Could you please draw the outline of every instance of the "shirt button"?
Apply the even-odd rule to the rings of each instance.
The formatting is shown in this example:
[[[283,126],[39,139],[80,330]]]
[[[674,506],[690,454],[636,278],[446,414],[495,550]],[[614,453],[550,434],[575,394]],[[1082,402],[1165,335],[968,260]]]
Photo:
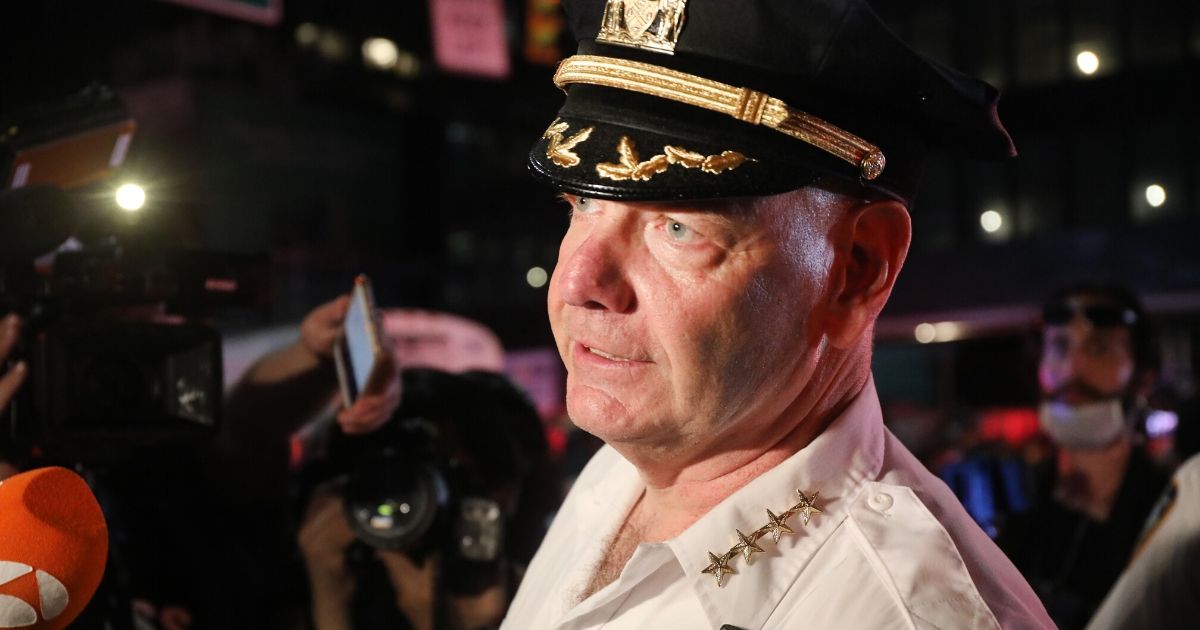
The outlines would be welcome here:
[[[887,512],[892,506],[894,502],[892,497],[890,495],[881,492],[875,494],[869,498],[868,503],[870,507],[882,513]]]

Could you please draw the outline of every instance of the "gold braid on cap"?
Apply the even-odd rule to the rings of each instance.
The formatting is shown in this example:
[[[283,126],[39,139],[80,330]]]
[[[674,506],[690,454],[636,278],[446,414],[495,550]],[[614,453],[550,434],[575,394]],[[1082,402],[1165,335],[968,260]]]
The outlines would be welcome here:
[[[590,55],[575,55],[564,60],[555,72],[554,83],[561,89],[570,84],[580,83],[633,91],[729,115],[745,122],[770,128],[807,143],[856,166],[865,180],[875,180],[885,168],[886,160],[881,150],[863,139],[820,118],[790,107],[780,100],[747,88],[740,88],[668,68],[624,59]]]

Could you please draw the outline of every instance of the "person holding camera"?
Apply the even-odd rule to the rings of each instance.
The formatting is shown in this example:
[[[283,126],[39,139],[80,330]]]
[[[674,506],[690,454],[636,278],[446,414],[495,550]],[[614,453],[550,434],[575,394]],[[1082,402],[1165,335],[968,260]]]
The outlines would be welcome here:
[[[314,464],[324,468],[323,483],[310,495],[298,536],[311,586],[313,625],[320,630],[385,627],[480,629],[495,627],[503,615],[518,578],[539,543],[546,518],[558,501],[552,474],[547,476],[547,449],[537,412],[522,392],[501,374],[484,371],[453,372],[412,366],[402,371],[404,398],[393,418],[373,434],[354,436],[336,430],[330,437],[326,458]]]
[[[414,311],[388,311],[386,326],[396,338],[396,356],[387,351],[381,390],[364,392],[349,406],[339,410],[327,436],[326,454],[303,471],[317,481],[303,502],[297,536],[310,597],[309,623],[318,630],[378,627],[445,628],[484,628],[496,626],[505,612],[518,577],[538,545],[548,516],[559,500],[537,412],[520,391],[498,372],[503,364],[497,340],[476,323],[438,314]],[[331,402],[338,389],[333,357],[350,304],[345,295],[315,308],[303,320],[297,342],[261,358],[231,392],[220,443],[227,463],[224,474],[235,476],[244,494],[281,502],[288,486],[288,437]],[[431,474],[444,499],[423,508],[404,494]],[[348,494],[365,496],[371,515],[354,519],[364,506],[348,509]],[[429,521],[407,527],[400,515],[411,511],[410,524],[423,512]],[[364,492],[358,480],[377,483]],[[422,462],[418,471],[407,466],[409,461]],[[476,541],[464,547],[464,537]]]

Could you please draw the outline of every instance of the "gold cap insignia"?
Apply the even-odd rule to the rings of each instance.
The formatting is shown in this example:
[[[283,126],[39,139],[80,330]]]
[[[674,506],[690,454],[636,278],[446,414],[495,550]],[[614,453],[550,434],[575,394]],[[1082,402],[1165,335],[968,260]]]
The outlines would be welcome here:
[[[607,0],[597,41],[669,54],[673,54],[684,20],[684,13],[687,0]]]

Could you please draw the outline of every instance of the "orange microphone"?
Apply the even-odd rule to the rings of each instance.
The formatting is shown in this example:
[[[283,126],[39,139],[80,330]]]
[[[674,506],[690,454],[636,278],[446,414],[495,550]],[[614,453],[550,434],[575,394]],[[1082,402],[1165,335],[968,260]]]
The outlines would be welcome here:
[[[55,630],[64,628],[81,612],[97,589],[104,571],[108,550],[107,527],[99,504],[82,478],[64,467],[46,467],[18,474],[0,482],[0,628],[29,628],[39,630]]]

